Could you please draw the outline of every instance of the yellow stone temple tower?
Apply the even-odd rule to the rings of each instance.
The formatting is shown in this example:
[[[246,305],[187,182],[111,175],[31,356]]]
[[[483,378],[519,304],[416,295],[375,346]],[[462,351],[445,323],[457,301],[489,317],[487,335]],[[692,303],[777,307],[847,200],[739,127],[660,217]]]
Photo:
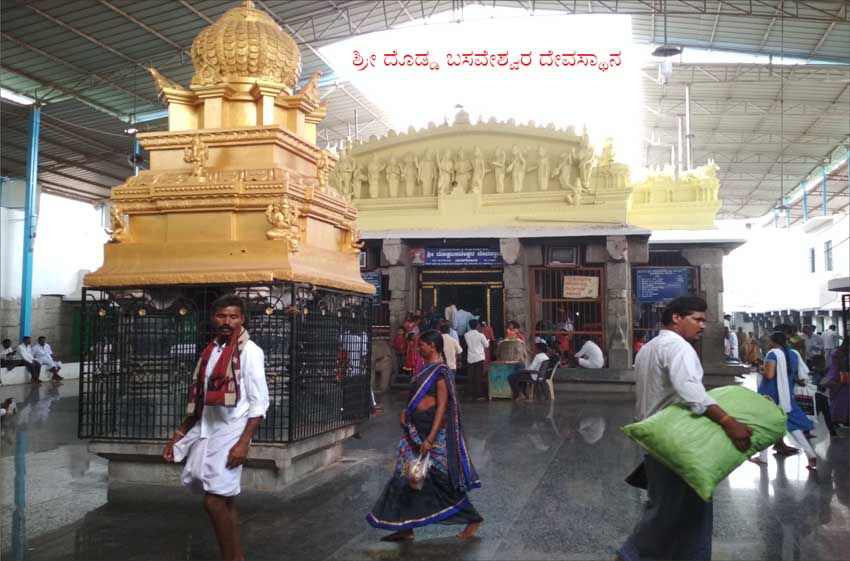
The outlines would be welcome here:
[[[150,167],[112,190],[111,241],[106,245],[103,267],[85,277],[85,285],[94,287],[284,281],[295,281],[369,294],[375,289],[360,279],[358,263],[357,210],[327,183],[335,158],[315,145],[317,125],[328,112],[318,95],[318,72],[298,92],[294,91],[302,65],[296,42],[250,0],[230,10],[195,38],[191,52],[195,72],[189,89],[168,80],[151,67],[159,96],[168,104],[168,132],[139,133],[139,142],[150,154]]]

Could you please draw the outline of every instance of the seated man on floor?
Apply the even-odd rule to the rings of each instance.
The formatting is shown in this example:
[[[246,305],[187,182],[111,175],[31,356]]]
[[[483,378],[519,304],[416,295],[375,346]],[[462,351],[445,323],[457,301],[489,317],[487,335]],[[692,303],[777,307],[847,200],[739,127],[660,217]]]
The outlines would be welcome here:
[[[599,369],[604,367],[604,357],[603,352],[599,346],[590,339],[586,339],[578,352],[576,352],[574,356],[579,367],[591,369]],[[581,342],[580,337],[578,342]]]
[[[513,398],[516,402],[522,399],[528,399],[527,391],[527,383],[536,381],[539,377],[545,375],[540,370],[544,363],[549,364],[550,357],[547,353],[547,345],[541,341],[535,344],[536,353],[527,369],[520,370],[513,373],[508,376],[508,381],[511,388]],[[526,384],[522,386],[522,391],[523,397],[520,396],[520,384]]]
[[[62,366],[61,362],[54,359],[52,348],[47,341],[45,336],[40,336],[38,339],[38,343],[32,347],[34,358],[48,369],[52,374],[52,380],[56,381],[60,381],[65,378],[58,374]]]

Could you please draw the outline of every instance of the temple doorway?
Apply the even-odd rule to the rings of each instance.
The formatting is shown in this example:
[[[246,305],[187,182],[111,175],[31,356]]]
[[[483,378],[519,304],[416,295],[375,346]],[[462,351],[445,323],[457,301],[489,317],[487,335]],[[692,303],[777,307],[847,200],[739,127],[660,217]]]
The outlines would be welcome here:
[[[500,338],[504,332],[504,302],[503,273],[501,269],[473,270],[434,270],[422,269],[419,275],[419,308],[426,312],[435,306],[440,312],[447,306],[453,303],[458,307],[473,313],[480,311],[481,318],[493,327],[495,335]]]

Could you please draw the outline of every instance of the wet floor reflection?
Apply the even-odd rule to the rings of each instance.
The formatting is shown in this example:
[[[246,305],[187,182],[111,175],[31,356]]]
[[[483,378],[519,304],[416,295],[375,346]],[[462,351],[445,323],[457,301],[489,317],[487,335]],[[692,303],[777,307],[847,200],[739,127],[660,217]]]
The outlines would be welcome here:
[[[399,431],[397,413],[403,402],[398,396],[384,396],[386,412],[361,428],[362,439],[347,442],[344,461],[278,494],[246,492],[240,498],[242,536],[250,559],[489,559],[608,559],[637,520],[643,495],[622,481],[638,462],[641,453],[618,429],[632,420],[632,396],[558,393],[557,400],[514,405],[509,401],[461,404],[469,449],[485,485],[471,497],[486,519],[479,542],[467,543],[452,538],[452,528],[437,525],[417,531],[417,542],[401,545],[378,542],[383,533],[369,527],[363,519],[390,474]],[[36,396],[21,395],[22,405],[31,408],[26,422],[4,423],[2,433],[3,557],[20,558],[10,545],[13,528],[15,453],[22,444],[26,507],[22,511],[27,532],[23,558],[29,561],[76,559],[216,559],[218,549],[198,498],[177,487],[115,485],[107,497],[105,462],[90,456],[76,437],[76,385],[66,384],[56,392],[44,386]],[[847,559],[850,530],[848,439],[832,439],[818,426],[814,443],[820,458],[816,475],[807,472],[803,455],[783,459],[770,456],[768,467],[745,463],[718,486],[715,496],[714,559]]]

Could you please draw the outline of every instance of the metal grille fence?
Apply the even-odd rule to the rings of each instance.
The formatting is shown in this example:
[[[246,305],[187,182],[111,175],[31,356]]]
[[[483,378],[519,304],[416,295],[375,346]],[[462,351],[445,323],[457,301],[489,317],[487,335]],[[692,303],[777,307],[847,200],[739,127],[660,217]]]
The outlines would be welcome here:
[[[578,338],[592,340],[605,350],[605,324],[603,292],[605,287],[604,272],[603,268],[551,268],[531,268],[531,342],[538,336],[563,352],[577,352]],[[598,279],[597,298],[569,299],[564,297],[564,278],[573,276],[594,277]]]
[[[85,290],[81,315],[81,361],[79,437],[125,440],[168,439],[184,416],[193,371],[203,347],[212,339],[210,304],[222,294],[234,293],[246,299],[248,313],[245,325],[253,341],[263,349],[270,404],[266,417],[255,436],[255,442],[292,442],[368,419],[370,388],[371,297],[290,283],[273,283],[259,285],[183,286]]]

